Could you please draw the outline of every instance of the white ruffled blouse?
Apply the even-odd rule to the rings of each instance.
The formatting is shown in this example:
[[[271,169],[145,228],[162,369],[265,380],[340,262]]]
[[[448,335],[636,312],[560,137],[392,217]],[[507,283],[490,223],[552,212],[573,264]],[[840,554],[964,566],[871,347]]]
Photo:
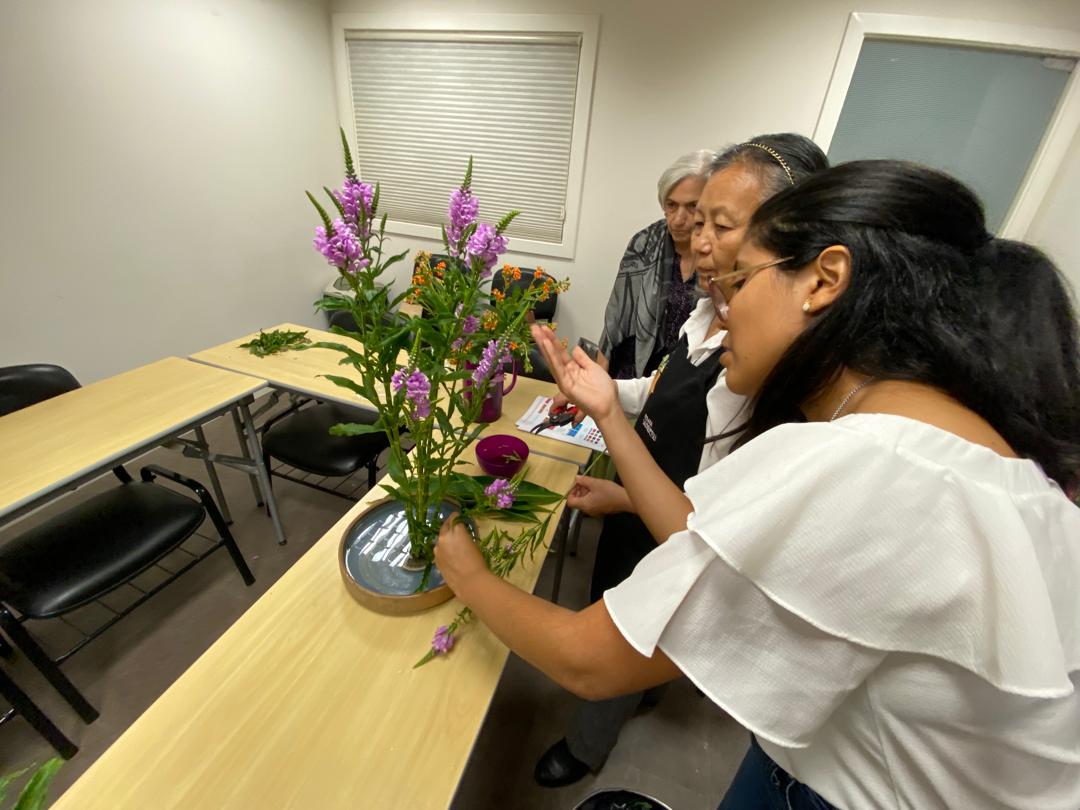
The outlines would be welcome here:
[[[694,507],[687,526],[643,560],[630,578],[603,595],[609,612],[626,639],[645,656],[659,647],[709,696],[757,736],[762,746],[779,764],[840,808],[1026,808],[1078,810],[1080,803],[1080,512],[1032,461],[1009,459],[924,423],[892,415],[854,414],[833,422],[785,425],[771,430],[687,482],[686,491]]]

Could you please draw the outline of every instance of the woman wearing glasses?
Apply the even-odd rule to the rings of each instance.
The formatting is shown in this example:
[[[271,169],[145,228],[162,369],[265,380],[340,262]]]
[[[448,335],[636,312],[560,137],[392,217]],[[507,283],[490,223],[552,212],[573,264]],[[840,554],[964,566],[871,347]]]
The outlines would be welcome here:
[[[678,489],[659,472],[619,413],[611,380],[579,351],[571,359],[547,334],[536,334],[563,391],[600,423],[635,506],[655,536],[669,538],[601,601],[577,614],[537,599],[492,576],[464,530],[447,524],[436,547],[437,563],[456,594],[516,652],[574,692],[595,698],[646,688],[685,673],[754,735],[752,745],[721,807],[860,808],[880,807],[1077,808],[1080,799],[1080,512],[1061,492],[1080,471],[1080,387],[1076,321],[1057,271],[1038,250],[988,236],[979,200],[953,178],[912,164],[863,160],[820,172],[763,204],[751,221],[735,267],[738,290],[729,298],[724,363],[729,389],[752,398],[751,415],[734,452]],[[987,284],[1014,266],[1049,284],[1050,296],[1020,298],[1023,316],[1055,327],[1005,336],[991,320],[1003,307],[987,299]],[[1054,370],[1037,381],[1020,365],[1027,356],[1033,368]]]
[[[635,429],[652,460],[676,487],[724,456],[732,440],[704,441],[740,422],[746,399],[728,390],[721,375],[720,350],[725,327],[710,298],[702,298],[679,331],[678,341],[649,377],[617,381],[619,403],[626,414],[636,418]],[[746,225],[763,200],[828,165],[826,157],[812,141],[798,134],[760,135],[723,151],[708,168],[708,179],[695,208],[690,245],[699,283],[707,293],[710,279],[731,268]],[[613,481],[581,476],[568,503],[592,516],[604,516],[591,582],[591,602],[600,599],[605,591],[621,583],[658,543],[637,514],[622,485]],[[644,700],[655,702],[660,695],[636,693],[608,700],[579,702],[566,735],[543,753],[533,773],[537,782],[546,788],[567,785],[584,777],[590,771],[599,771],[615,745],[622,727]],[[716,290],[729,289],[728,282],[721,280]]]

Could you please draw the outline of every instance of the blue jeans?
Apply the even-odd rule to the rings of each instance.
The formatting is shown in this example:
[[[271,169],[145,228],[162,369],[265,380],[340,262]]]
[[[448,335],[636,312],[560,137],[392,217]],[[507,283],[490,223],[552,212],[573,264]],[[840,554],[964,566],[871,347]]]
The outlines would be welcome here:
[[[718,809],[723,810],[838,810],[807,786],[799,782],[773,761],[762,749],[752,735],[750,747]]]

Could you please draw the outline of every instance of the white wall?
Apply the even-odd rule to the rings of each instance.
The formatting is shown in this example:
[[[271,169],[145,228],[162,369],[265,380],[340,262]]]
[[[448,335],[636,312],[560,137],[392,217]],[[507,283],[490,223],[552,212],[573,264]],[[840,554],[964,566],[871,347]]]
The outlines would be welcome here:
[[[43,360],[65,364],[85,383],[170,354],[181,355],[284,320],[316,322],[311,306],[328,275],[310,247],[313,214],[302,190],[335,180],[338,163],[326,0],[92,0],[0,0],[0,365]]]
[[[631,233],[661,216],[655,198],[655,179],[671,159],[692,149],[738,141],[758,133],[788,130],[812,134],[849,14],[852,10],[972,18],[1080,31],[1080,4],[1073,0],[965,0],[943,4],[937,0],[866,0],[853,6],[850,0],[665,0],[457,0],[454,12],[593,13],[602,15],[577,255],[573,261],[538,260],[552,272],[571,275],[573,288],[559,303],[560,332],[598,338],[602,314],[623,249]],[[1035,227],[1043,246],[1063,264],[1080,287],[1080,259],[1077,255],[1078,212],[1076,175],[1080,172],[1080,151],[1074,145],[1069,165]],[[333,12],[446,11],[446,5],[437,0],[331,0]],[[402,238],[396,249],[420,245],[419,240]],[[517,256],[521,265],[536,263],[536,257]]]
[[[184,354],[284,320],[319,324],[309,305],[332,275],[309,245],[315,220],[301,191],[340,181],[328,11],[446,10],[437,0],[324,0],[0,0],[0,364],[45,360],[63,363],[86,382],[170,354]],[[554,273],[571,276],[574,288],[559,303],[560,332],[596,338],[619,258],[631,233],[659,216],[654,181],[667,162],[680,153],[772,131],[812,132],[850,10],[974,18],[1080,30],[1080,5],[1073,0],[964,0],[944,5],[937,0],[870,0],[853,7],[850,0],[457,0],[454,12],[600,13],[601,25],[577,255],[573,261],[538,260]],[[1076,143],[1032,230],[1032,238],[1052,253],[1080,289],[1080,143]],[[419,239],[398,239],[395,250],[425,246]],[[537,257],[511,256],[526,266]]]
[[[1070,280],[1080,306],[1080,131],[1074,138],[1066,158],[1049,191],[1027,236],[1028,240],[1040,246],[1050,255]]]

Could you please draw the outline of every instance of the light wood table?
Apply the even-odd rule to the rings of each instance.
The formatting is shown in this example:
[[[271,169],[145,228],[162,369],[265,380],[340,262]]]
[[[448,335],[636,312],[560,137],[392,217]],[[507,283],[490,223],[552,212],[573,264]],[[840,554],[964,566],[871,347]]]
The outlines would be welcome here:
[[[257,357],[239,346],[258,336],[257,332],[191,355],[192,360],[225,369],[265,379],[272,387],[325,401],[374,410],[375,406],[364,398],[327,380],[323,375],[333,374],[359,381],[357,373],[350,365],[339,365],[342,354],[328,349],[307,349],[300,351],[288,351],[266,357]],[[570,462],[582,466],[589,460],[591,454],[588,449],[541,436],[535,436],[518,430],[514,423],[538,395],[552,396],[558,391],[554,384],[520,376],[514,388],[503,400],[503,416],[484,430],[484,435],[503,433],[518,435],[528,443],[531,452]],[[351,343],[348,339],[327,331],[286,323],[269,329],[304,331],[312,342],[325,341]]]
[[[265,379],[272,387],[320,400],[374,410],[373,404],[349,390],[341,387],[326,379],[323,375],[333,374],[359,381],[356,371],[349,365],[340,365],[343,354],[327,349],[291,350],[260,358],[240,346],[258,336],[256,332],[190,355],[190,359],[205,364]],[[353,341],[331,332],[289,323],[269,327],[264,331],[279,330],[304,331],[312,342],[327,341],[351,345]]]
[[[265,380],[200,365],[181,358],[170,357],[91,384],[0,417],[0,520],[14,520],[64,491],[71,490],[119,464],[125,463],[156,445],[195,429],[205,447],[200,425],[235,408],[250,418],[247,407],[255,392],[265,387]],[[275,529],[280,529],[268,482],[257,475],[263,466],[252,463],[248,472],[256,476],[275,521]],[[221,506],[225,509],[212,465],[206,462]],[[233,460],[241,466],[252,458],[261,458],[251,447],[251,457]]]
[[[411,617],[390,617],[369,612],[350,597],[340,579],[337,555],[341,535],[367,504],[384,496],[379,486],[363,498],[122,735],[53,806],[55,810],[197,809],[312,808],[446,808],[450,803],[507,658],[507,650],[479,622],[466,626],[453,652],[416,670],[411,667],[427,650],[437,625],[447,624],[461,606],[457,600]],[[561,493],[570,489],[576,467],[547,458],[530,459],[528,479]],[[529,591],[534,586],[544,556],[542,551],[512,574],[512,581]]]

